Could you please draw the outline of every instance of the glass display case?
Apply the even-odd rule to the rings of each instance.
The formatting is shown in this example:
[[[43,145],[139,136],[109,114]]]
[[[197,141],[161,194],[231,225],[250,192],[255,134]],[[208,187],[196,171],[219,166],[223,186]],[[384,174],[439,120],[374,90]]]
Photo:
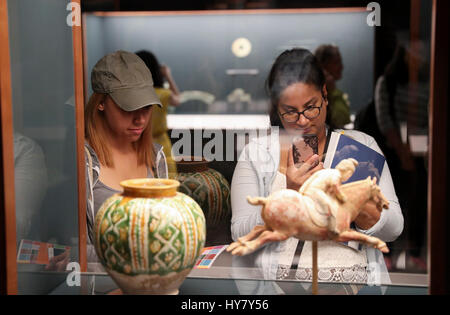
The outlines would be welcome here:
[[[341,76],[333,82],[348,109],[348,119],[340,128],[365,132],[376,140],[387,161],[404,220],[404,229],[400,236],[388,244],[390,254],[381,256],[388,277],[356,279],[346,275],[322,277],[318,289],[319,294],[365,295],[420,295],[438,292],[437,273],[446,272],[440,259],[448,248],[436,248],[436,240],[445,239],[443,212],[448,203],[444,196],[448,186],[436,184],[440,173],[435,169],[446,164],[445,140],[447,136],[445,109],[449,98],[440,94],[434,85],[442,78],[448,82],[448,74],[436,68],[436,62],[449,59],[442,56],[436,38],[446,37],[438,6],[449,6],[441,1],[412,0],[403,5],[385,2],[373,7],[360,0],[356,8],[346,2],[329,9],[323,1],[318,1],[315,8],[283,8],[268,0],[263,11],[245,7],[238,10],[189,10],[189,4],[181,11],[126,10],[104,11],[92,1],[0,0],[1,105],[2,197],[0,274],[2,294],[101,295],[121,294],[120,289],[99,263],[87,261],[86,205],[84,146],[84,106],[92,92],[90,74],[95,63],[104,55],[117,50],[151,50],[170,70],[180,91],[180,105],[168,109],[167,129],[183,192],[190,195],[202,206],[206,219],[206,246],[226,246],[234,240],[231,231],[233,211],[230,199],[234,174],[240,156],[251,138],[271,135],[270,102],[266,87],[270,69],[277,56],[285,50],[300,47],[317,54],[320,45],[329,44],[340,52]],[[281,257],[278,266],[272,266],[260,251],[241,257],[222,251],[204,268],[197,266],[192,269],[179,289],[179,295],[303,295],[312,293],[311,278],[300,275],[301,252],[306,248],[301,240],[291,253]],[[197,157],[197,164],[182,165],[182,157]],[[384,95],[381,91],[387,77],[389,82]],[[380,100],[384,98],[388,105],[381,109]],[[432,224],[441,224],[441,228],[429,229]]]
[[[267,295],[311,295],[311,282],[295,280],[296,269],[290,269],[290,275],[282,279],[276,279],[270,280],[264,279],[264,271],[254,264],[254,257],[241,257],[233,256],[225,251],[219,255],[210,268],[199,268],[193,269],[179,289],[180,299],[184,295]],[[360,295],[420,295],[427,294],[427,280],[425,275],[419,275],[399,273],[395,273],[391,275],[393,283],[387,284],[348,283],[319,282],[319,294]],[[50,274],[42,272],[27,273],[29,279],[41,279],[50,278],[54,283],[54,287],[45,293],[56,295],[78,294],[87,295],[115,295],[123,293],[107,273],[99,270],[100,266],[91,266],[97,272],[88,272],[77,275],[73,273]],[[28,294],[44,293],[41,291],[28,291]]]

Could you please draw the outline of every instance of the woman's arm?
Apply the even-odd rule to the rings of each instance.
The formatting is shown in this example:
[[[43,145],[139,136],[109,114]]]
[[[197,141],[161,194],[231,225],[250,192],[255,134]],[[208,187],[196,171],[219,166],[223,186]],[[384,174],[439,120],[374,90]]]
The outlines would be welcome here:
[[[171,94],[169,98],[169,104],[172,106],[178,106],[180,103],[180,93],[175,81],[172,76],[171,71],[169,67],[165,65],[161,65],[161,71],[163,75],[166,79],[169,84],[169,88],[172,93]]]
[[[231,186],[231,198],[232,212],[231,231],[232,237],[235,242],[238,238],[247,234],[257,225],[264,225],[261,215],[261,206],[256,206],[250,205],[247,201],[247,196],[260,196],[264,193],[260,191],[258,179],[256,172],[249,161],[240,160],[237,164],[233,176]]]
[[[398,236],[403,232],[404,221],[401,209],[396,195],[394,186],[389,168],[386,161],[380,178],[379,185],[383,194],[389,202],[389,209],[383,210],[376,223],[369,228],[363,224],[358,225],[358,217],[355,221],[357,230],[363,233],[377,237],[387,242],[391,242],[398,238]],[[368,146],[378,152],[381,152],[375,140],[372,137]],[[369,213],[363,213],[362,216],[366,215],[373,218]],[[370,211],[370,207],[369,209],[363,211]]]

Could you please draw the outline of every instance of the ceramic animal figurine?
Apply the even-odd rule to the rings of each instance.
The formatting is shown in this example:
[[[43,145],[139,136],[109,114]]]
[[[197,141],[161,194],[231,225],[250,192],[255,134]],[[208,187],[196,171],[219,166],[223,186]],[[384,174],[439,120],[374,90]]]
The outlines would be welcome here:
[[[268,198],[254,197],[247,197],[248,202],[253,205],[262,205],[262,215],[265,225],[256,227],[248,234],[240,238],[228,247],[227,251],[240,256],[248,254],[253,252],[268,242],[283,241],[290,237],[295,237],[302,240],[318,241],[325,240],[333,240],[339,242],[355,240],[378,249],[385,253],[389,252],[385,242],[375,237],[369,236],[351,229],[349,224],[356,219],[364,205],[368,202],[374,202],[378,210],[388,209],[389,204],[376,183],[376,178],[370,178],[342,185],[340,183],[351,177],[357,165],[356,160],[348,159],[341,161],[335,169],[325,169],[316,173],[305,182],[299,192],[286,189],[273,193]]]

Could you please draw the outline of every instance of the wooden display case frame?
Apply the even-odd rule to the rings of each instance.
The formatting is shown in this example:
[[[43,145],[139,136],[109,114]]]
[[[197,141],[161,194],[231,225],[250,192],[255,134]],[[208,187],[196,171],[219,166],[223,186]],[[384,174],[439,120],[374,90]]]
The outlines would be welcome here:
[[[428,186],[428,242],[429,294],[444,294],[449,292],[449,275],[448,266],[449,242],[447,228],[450,219],[447,214],[448,200],[447,196],[449,171],[447,166],[449,137],[448,124],[448,19],[448,0],[433,0],[432,12],[433,20],[432,24],[430,100],[429,117],[429,160],[428,169],[429,173]],[[15,208],[12,110],[11,71],[10,66],[7,0],[0,0],[0,133],[0,179],[0,294],[17,294],[16,234],[15,227]],[[84,143],[84,124],[85,80],[85,63],[83,59],[83,25],[73,27],[74,77],[77,161],[79,219],[79,254],[81,271],[87,271],[86,250],[86,219]],[[279,12],[329,12],[358,10],[362,8],[343,8],[336,9],[259,10],[153,12],[122,12],[96,13],[100,15],[122,15],[207,14],[233,13],[231,14]],[[411,0],[411,8],[417,8],[417,0]],[[412,25],[412,32],[417,29]],[[80,4],[80,0],[72,1]]]

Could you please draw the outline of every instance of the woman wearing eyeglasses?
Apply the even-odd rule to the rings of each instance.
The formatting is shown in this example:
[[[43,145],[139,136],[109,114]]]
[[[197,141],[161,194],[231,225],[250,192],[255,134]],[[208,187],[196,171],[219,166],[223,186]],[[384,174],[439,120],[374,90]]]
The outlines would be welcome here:
[[[251,139],[241,155],[233,176],[231,191],[232,213],[232,234],[234,241],[247,234],[257,225],[263,225],[260,207],[248,204],[245,196],[267,196],[273,192],[285,188],[298,190],[311,175],[323,168],[323,158],[327,150],[328,141],[332,131],[326,123],[328,104],[325,77],[319,63],[312,53],[304,49],[292,49],[284,52],[275,60],[267,79],[266,86],[271,102],[270,116],[272,131],[270,137]],[[390,283],[382,253],[371,248],[354,249],[334,242],[319,242],[319,280],[330,282],[366,283],[370,280]],[[302,242],[292,238],[282,242],[269,244],[264,247],[257,256],[256,265],[263,267],[265,278],[270,279],[282,278],[290,269],[291,264],[298,264],[296,278],[300,280],[309,280],[311,275],[311,248],[309,242]],[[395,240],[403,231],[403,217],[395,192],[389,169],[385,164],[380,180],[380,188],[390,203],[390,209],[379,213],[368,206],[354,222],[354,228],[361,232],[378,237],[387,242]],[[292,138],[304,134],[312,134],[318,136],[318,155],[314,155],[298,168],[294,165],[292,149]],[[359,131],[345,131],[345,134],[381,153],[381,151],[373,138]],[[297,248],[300,257],[294,257]]]

